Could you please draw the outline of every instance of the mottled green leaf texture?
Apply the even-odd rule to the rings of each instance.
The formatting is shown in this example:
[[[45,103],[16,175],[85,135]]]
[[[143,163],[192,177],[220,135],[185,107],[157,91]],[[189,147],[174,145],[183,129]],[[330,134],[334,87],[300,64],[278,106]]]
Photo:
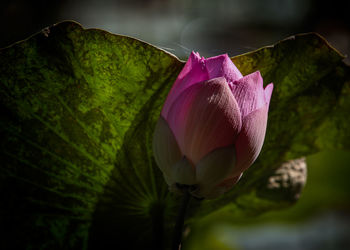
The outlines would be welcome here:
[[[175,57],[151,45],[128,37],[115,35],[96,29],[83,29],[78,23],[64,22],[48,28],[26,40],[0,50],[0,245],[0,249],[145,249],[161,243],[162,223],[165,228],[165,242],[169,236],[169,229],[175,220],[179,197],[170,193],[152,155],[152,135],[160,110],[170,88],[184,64]],[[287,198],[276,197],[259,192],[264,182],[282,162],[327,149],[335,148],[350,149],[349,117],[350,101],[350,70],[342,61],[342,56],[327,44],[324,39],[315,34],[304,34],[285,40],[275,45],[233,58],[234,62],[244,75],[257,70],[261,71],[265,83],[274,82],[275,87],[271,103],[266,140],[261,155],[234,189],[217,200],[192,202],[190,213],[195,220],[220,209],[236,212],[240,209],[252,213],[269,209],[293,202]]]

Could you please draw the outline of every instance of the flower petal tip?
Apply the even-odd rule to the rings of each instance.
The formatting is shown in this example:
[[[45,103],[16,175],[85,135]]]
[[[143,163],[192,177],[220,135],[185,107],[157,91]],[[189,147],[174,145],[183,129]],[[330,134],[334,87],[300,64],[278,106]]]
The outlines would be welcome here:
[[[209,74],[209,78],[213,78],[221,76],[225,77],[228,82],[232,82],[237,80],[243,77],[243,76],[227,54],[223,54],[218,56],[217,56],[206,59],[205,63]]]
[[[246,76],[247,77],[251,77],[253,81],[254,82],[259,86],[263,87],[263,79],[261,74],[259,70],[256,71]]]
[[[271,97],[274,87],[273,83],[271,83],[267,85],[264,90],[265,96],[265,100],[267,105],[269,105]]]
[[[259,70],[245,76],[232,84],[231,87],[232,92],[236,99],[240,107],[241,112],[243,118],[253,111],[262,107],[266,104],[266,100],[263,85],[263,80]]]
[[[190,55],[189,59],[191,59],[197,62],[201,59],[201,57],[199,53],[200,52],[196,52],[192,51]]]

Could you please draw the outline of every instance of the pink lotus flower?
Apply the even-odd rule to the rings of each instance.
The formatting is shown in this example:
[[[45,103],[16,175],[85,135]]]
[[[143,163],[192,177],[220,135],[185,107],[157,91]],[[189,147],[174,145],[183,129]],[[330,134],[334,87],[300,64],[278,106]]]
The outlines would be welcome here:
[[[196,197],[207,198],[215,198],[227,191],[238,182],[243,173],[256,159],[262,148],[266,129],[269,103],[273,88],[273,84],[269,84],[264,90],[263,81],[259,71],[243,76],[226,54],[206,59],[197,53],[192,52],[189,59],[176,80],[165,102],[154,133],[153,146],[155,159],[164,176],[167,183],[173,191],[181,184],[191,186],[191,194]]]

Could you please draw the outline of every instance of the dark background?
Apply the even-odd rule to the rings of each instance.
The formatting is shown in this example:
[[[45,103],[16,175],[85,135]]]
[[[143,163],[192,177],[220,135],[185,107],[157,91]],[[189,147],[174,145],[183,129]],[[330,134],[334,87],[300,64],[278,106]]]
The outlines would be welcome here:
[[[156,45],[173,53],[184,60],[192,50],[198,51],[205,56],[210,56],[228,52],[231,57],[278,41],[293,34],[313,31],[321,34],[336,48],[345,55],[350,53],[350,34],[349,1],[339,0],[326,1],[312,0],[162,0],[56,0],[49,1],[39,0],[30,1],[20,0],[2,0],[0,7],[0,47],[5,47],[12,43],[25,38],[47,26],[67,19],[74,20],[80,23],[86,28],[100,28],[115,33],[128,35]]]

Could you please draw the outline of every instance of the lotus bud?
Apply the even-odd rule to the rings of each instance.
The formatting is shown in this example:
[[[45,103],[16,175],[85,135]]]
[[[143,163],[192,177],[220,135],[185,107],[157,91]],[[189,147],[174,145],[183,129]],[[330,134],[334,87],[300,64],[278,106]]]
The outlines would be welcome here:
[[[165,179],[171,190],[175,190],[182,185],[190,186],[190,192],[194,197],[212,199],[226,192],[234,186],[241,177],[243,172],[252,165],[260,153],[264,140],[267,122],[269,104],[274,84],[269,84],[264,90],[263,81],[259,71],[243,76],[226,54],[206,59],[202,57],[197,53],[192,52],[187,62],[174,83],[162,109],[159,119],[156,126],[153,141],[153,149],[156,162],[163,173]]]

